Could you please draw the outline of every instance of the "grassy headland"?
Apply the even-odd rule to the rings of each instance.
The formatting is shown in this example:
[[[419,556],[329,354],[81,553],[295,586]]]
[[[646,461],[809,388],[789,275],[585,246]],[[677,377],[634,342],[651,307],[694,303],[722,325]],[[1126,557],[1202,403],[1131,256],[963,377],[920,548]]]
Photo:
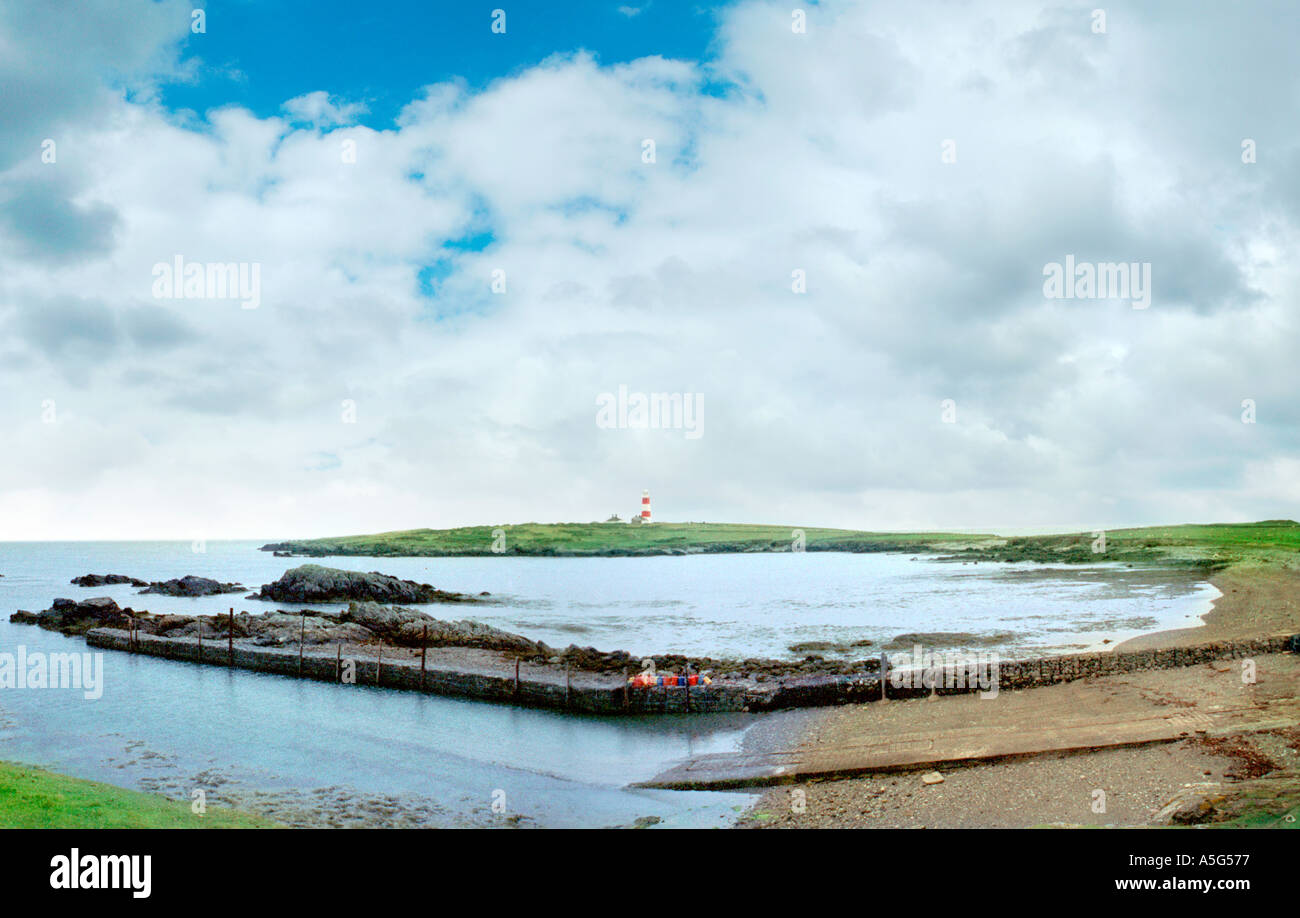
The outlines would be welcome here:
[[[374,534],[282,542],[263,546],[263,550],[290,551],[297,555],[436,556],[492,555],[555,556],[626,556],[705,553],[789,552],[802,532],[807,551],[845,551],[850,552],[948,550],[995,539],[989,535],[961,533],[885,533],[838,529],[713,523],[654,523],[650,525],[617,523],[571,523],[480,526],[441,530],[419,529]]]
[[[1286,519],[1253,523],[1192,525],[1106,530],[1104,552],[1094,551],[1094,533],[1015,537],[959,532],[876,532],[840,529],[713,523],[571,523],[480,526],[438,530],[422,529],[273,543],[262,547],[307,556],[349,555],[404,556],[522,555],[527,556],[614,556],[791,551],[801,531],[807,551],[879,552],[894,551],[937,553],[970,560],[1081,563],[1117,561],[1196,566],[1217,569],[1242,563],[1271,564],[1297,558],[1300,551],[1300,524]]]
[[[269,820],[210,805],[202,817],[191,812],[191,804],[96,782],[79,779],[13,763],[0,762],[0,828],[253,828],[274,826]]]
[[[973,559],[997,561],[1033,561],[1063,563],[1096,563],[1100,561],[1118,561],[1201,567],[1217,570],[1236,565],[1271,565],[1300,560],[1300,523],[1289,520],[1270,520],[1252,523],[1230,524],[1197,524],[1105,530],[1104,551],[1094,550],[1101,543],[1093,532],[1000,539],[965,548],[960,554]]]

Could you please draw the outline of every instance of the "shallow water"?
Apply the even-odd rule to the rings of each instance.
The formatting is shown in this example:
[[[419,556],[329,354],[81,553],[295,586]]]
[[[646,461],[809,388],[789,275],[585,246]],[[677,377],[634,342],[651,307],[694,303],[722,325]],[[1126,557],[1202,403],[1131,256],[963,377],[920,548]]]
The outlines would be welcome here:
[[[0,690],[0,757],[185,799],[202,787],[210,803],[229,802],[296,824],[504,825],[586,826],[627,825],[640,816],[657,816],[667,825],[724,825],[749,799],[748,795],[631,790],[626,786],[692,754],[737,749],[753,717],[611,718],[578,717],[359,686],[345,687],[106,652],[104,697],[89,701],[73,690]],[[1181,575],[1120,569],[1048,571],[1024,565],[954,565],[900,556],[813,553],[609,559],[327,559],[330,566],[379,571],[465,592],[491,591],[498,603],[479,607],[428,607],[443,617],[471,616],[561,646],[572,642],[607,649],[726,655],[788,655],[788,645],[802,640],[885,641],[905,631],[1014,632],[1006,647],[1066,648],[1186,624],[1205,609],[1214,589]],[[81,573],[120,573],[155,581],[191,573],[258,587],[303,561],[257,552],[255,542],[219,542],[196,553],[190,543],[0,543],[0,649],[84,651],[85,642],[6,621],[11,611],[46,609],[54,598],[108,595],[133,608],[186,613],[295,607],[246,601],[241,594],[193,599],[138,595],[132,587],[81,589],[67,582]]]

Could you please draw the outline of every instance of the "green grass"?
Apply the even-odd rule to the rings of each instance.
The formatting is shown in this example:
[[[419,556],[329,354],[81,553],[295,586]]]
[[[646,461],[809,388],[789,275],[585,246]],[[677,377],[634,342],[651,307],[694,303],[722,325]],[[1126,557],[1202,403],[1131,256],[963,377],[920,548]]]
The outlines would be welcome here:
[[[0,762],[0,828],[254,828],[275,826],[269,820],[210,805],[202,817],[191,812],[190,804],[96,782],[79,779],[13,763]]]
[[[1236,787],[1230,787],[1228,799],[1218,804],[1219,818],[1208,825],[1227,828],[1300,828],[1300,775],[1289,769],[1244,782]]]
[[[987,543],[968,550],[970,554],[991,560],[1014,561],[1027,560],[1087,563],[1102,560],[1196,565],[1217,568],[1240,564],[1275,564],[1295,559],[1300,550],[1300,524],[1288,519],[1240,524],[1197,524],[1105,530],[1105,553],[1099,554],[1093,551],[1095,536],[1090,532],[1072,534],[1010,538],[997,543]]]
[[[806,548],[810,551],[928,551],[999,561],[1024,560],[1087,563],[1103,560],[1223,566],[1238,563],[1274,563],[1294,557],[1300,550],[1300,524],[1286,519],[1254,523],[1191,525],[1106,530],[1106,554],[1093,553],[1093,533],[1002,538],[993,535],[956,532],[883,532],[803,527]],[[572,523],[481,526],[439,530],[421,529],[276,543],[267,547],[313,556],[346,555],[387,556],[517,555],[534,556],[600,555],[615,556],[702,552],[790,551],[797,527],[787,526],[661,522],[647,525],[620,523]],[[497,530],[504,535],[503,552],[492,551]]]
[[[655,523],[648,525],[621,523],[570,523],[548,524],[529,523],[520,525],[480,526],[441,530],[422,529],[278,543],[268,547],[310,555],[432,556],[509,554],[520,555],[626,555],[700,551],[708,552],[789,551],[798,527],[709,523]],[[807,549],[863,551],[911,550],[987,539],[991,536],[959,533],[885,533],[823,528],[803,528]],[[492,552],[496,530],[504,534],[504,552]]]

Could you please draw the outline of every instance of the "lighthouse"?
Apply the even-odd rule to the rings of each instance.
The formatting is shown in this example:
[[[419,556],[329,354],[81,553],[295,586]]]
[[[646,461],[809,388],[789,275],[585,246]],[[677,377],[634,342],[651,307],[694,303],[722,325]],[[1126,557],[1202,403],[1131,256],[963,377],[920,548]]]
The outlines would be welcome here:
[[[641,519],[643,523],[651,523],[651,509],[649,493],[648,489],[643,490],[641,504]]]

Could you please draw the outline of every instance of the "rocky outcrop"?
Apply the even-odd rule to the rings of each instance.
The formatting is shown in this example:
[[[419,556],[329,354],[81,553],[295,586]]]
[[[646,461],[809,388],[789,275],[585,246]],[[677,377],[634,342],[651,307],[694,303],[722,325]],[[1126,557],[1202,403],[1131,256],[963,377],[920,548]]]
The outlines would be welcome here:
[[[103,575],[93,574],[88,574],[71,579],[71,584],[83,587],[98,587],[112,585],[128,584],[135,587],[148,587],[150,582],[124,575],[112,574]]]
[[[300,640],[306,645],[337,644],[367,644],[376,642],[376,635],[358,624],[341,621],[337,614],[310,611],[295,613],[279,611],[254,615],[244,612],[233,618],[234,636],[256,646],[296,646]],[[211,627],[216,636],[225,638],[231,629],[231,618],[227,616],[217,616],[196,622],[183,624],[165,634],[167,636],[191,636],[198,627]]]
[[[112,598],[102,597],[78,602],[67,599],[56,599],[52,608],[39,613],[20,611],[10,617],[11,622],[31,624],[68,634],[83,634],[93,628],[135,629],[136,633],[168,638],[201,636],[221,640],[233,632],[233,638],[260,646],[296,646],[301,640],[305,645],[382,643],[415,647],[426,641],[428,647],[449,646],[494,650],[526,658],[551,657],[556,651],[542,643],[474,621],[443,621],[413,609],[370,602],[350,604],[345,612],[306,611],[204,616],[159,614],[120,608]]]
[[[10,616],[10,622],[34,624],[47,630],[58,631],[65,634],[83,634],[90,629],[102,627],[127,628],[134,613],[130,608],[122,609],[112,598],[99,597],[80,601],[64,598],[55,599],[51,608],[38,613],[19,610]]]
[[[371,602],[354,603],[340,617],[341,621],[359,625],[386,642],[409,646],[419,646],[425,640],[428,646],[458,646],[500,651],[526,657],[549,656],[555,652],[545,644],[480,623],[466,620],[456,621],[442,621],[417,610]]]
[[[224,583],[208,578],[188,575],[182,578],[150,583],[146,589],[142,590],[141,594],[155,594],[182,597],[196,597],[241,592],[246,588],[240,583]]]
[[[153,594],[183,597],[196,597],[229,593],[241,592],[246,588],[240,583],[222,583],[213,579],[189,575],[176,579],[151,582],[120,574],[86,574],[72,579],[72,584],[83,587],[97,587],[126,584],[136,587],[145,587],[140,594]]]
[[[376,572],[367,573],[342,570],[308,564],[289,570],[277,581],[262,586],[259,593],[249,597],[280,602],[362,602],[418,604],[450,602],[476,602],[477,598],[466,594],[444,591],[429,585],[401,579]]]

